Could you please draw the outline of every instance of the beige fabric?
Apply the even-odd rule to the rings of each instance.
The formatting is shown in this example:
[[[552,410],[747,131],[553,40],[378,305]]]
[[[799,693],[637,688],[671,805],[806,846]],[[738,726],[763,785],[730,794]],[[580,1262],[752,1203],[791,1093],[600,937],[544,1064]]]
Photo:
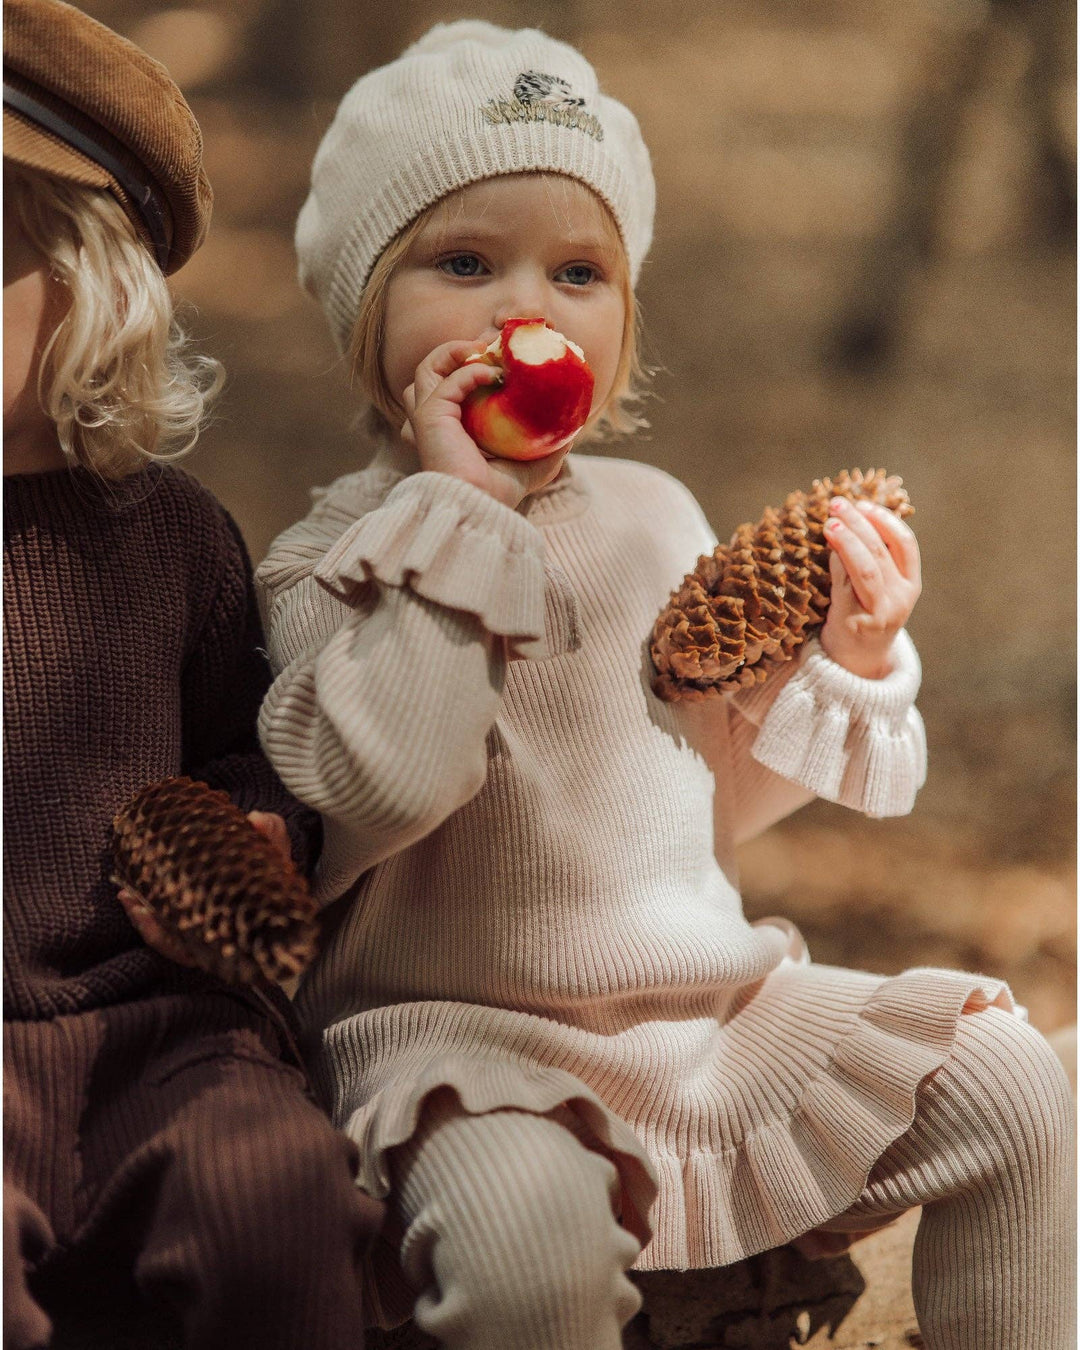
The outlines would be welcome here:
[[[947,1058],[962,1010],[1012,1002],[1002,983],[953,972],[916,969],[892,979],[809,964],[798,933],[781,919],[751,927],[742,914],[734,863],[735,843],[819,792],[875,814],[908,811],[924,772],[925,746],[914,699],[919,665],[906,635],[897,643],[898,667],[882,681],[861,680],[829,662],[817,644],[740,703],[662,704],[650,691],[645,638],[670,591],[714,537],[684,487],[644,464],[572,455],[560,479],[512,512],[468,484],[434,473],[403,477],[386,455],[319,494],[311,514],[277,541],[258,573],[268,601],[271,656],[278,675],[260,715],[262,742],[291,790],[324,813],[325,847],[316,887],[323,902],[351,893],[297,999],[302,1019],[326,1030],[321,1068],[338,1123],[361,1145],[363,1185],[382,1196],[390,1183],[386,1153],[410,1137],[427,1096],[450,1084],[470,1112],[516,1107],[544,1114],[565,1103],[620,1167],[627,1227],[648,1241],[638,1267],[722,1265],[800,1234],[842,1211],[859,1196],[874,1161],[911,1124],[916,1085]]]
[[[862,1194],[847,1212],[822,1227],[842,1249],[847,1236],[886,1223],[910,1207],[923,1206],[913,1254],[913,1291],[922,1333],[929,1350],[1066,1350],[1075,1345],[1075,1127],[1070,1085],[1044,1038],[1018,1017],[995,1008],[959,1021],[954,1049],[940,1069],[919,1086],[914,1123],[875,1163]],[[415,1316],[422,1328],[451,1346],[619,1347],[618,1330],[636,1308],[635,1290],[621,1277],[638,1247],[612,1220],[614,1168],[573,1138],[574,1118],[565,1112],[549,1118],[504,1111],[469,1117],[450,1093],[430,1098],[414,1136],[392,1154],[392,1207],[399,1225],[401,1262],[420,1294]]]
[[[400,1264],[419,1296],[413,1313],[418,1327],[452,1350],[621,1350],[620,1329],[640,1307],[640,1295],[625,1275],[640,1250],[640,1243],[618,1224],[613,1210],[619,1199],[618,1173],[609,1160],[585,1147],[558,1119],[511,1110],[469,1116],[450,1093],[431,1098],[416,1134],[393,1155],[395,1217],[401,1229]]]
[[[840,1233],[866,1227],[917,1205],[924,1206],[913,1251],[913,1292],[920,1329],[930,1350],[1071,1350],[1076,1346],[1076,1224],[1075,1113],[1068,1077],[1045,1039],[1024,1021],[994,1008],[960,1021],[955,1049],[941,1069],[919,1088],[915,1123],[875,1164],[865,1189],[852,1209],[824,1228]]]
[[[495,176],[533,171],[564,174],[587,185],[608,205],[620,231],[635,282],[652,237],[656,190],[649,157],[635,117],[625,106],[599,90],[595,71],[581,53],[535,29],[508,30],[479,19],[436,25],[394,61],[362,76],[345,95],[315,155],[309,195],[297,220],[296,239],[301,284],[321,303],[341,351],[347,348],[365,284],[379,255],[396,235],[425,208],[461,187]]]

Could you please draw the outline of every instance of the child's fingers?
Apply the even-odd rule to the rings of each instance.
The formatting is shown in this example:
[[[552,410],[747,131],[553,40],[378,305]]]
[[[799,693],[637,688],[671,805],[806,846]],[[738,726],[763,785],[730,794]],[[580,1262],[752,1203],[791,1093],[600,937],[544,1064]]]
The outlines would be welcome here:
[[[878,532],[890,554],[901,576],[917,588],[921,588],[921,562],[917,539],[909,527],[893,512],[881,505],[862,502],[857,504],[859,510]]]
[[[414,383],[415,395],[417,406],[426,401],[444,379],[463,365],[468,357],[483,349],[483,344],[473,341],[456,340],[441,345],[433,350],[417,367]],[[497,369],[484,362],[471,362],[469,367],[493,370]]]
[[[829,617],[834,623],[841,621],[850,613],[855,611],[859,603],[854,594],[843,559],[835,549],[829,549],[829,566],[831,582],[831,589]]]
[[[430,415],[436,409],[431,405],[450,404],[460,405],[473,390],[483,386],[498,383],[502,377],[498,369],[485,363],[471,363],[458,367],[442,379],[423,402],[419,403],[411,419],[415,423],[417,417]]]
[[[830,503],[830,518],[839,520],[858,538],[873,557],[882,571],[888,571],[891,560],[882,537],[864,513],[854,503],[842,498],[834,498]]]
[[[275,813],[253,811],[248,814],[248,819],[257,830],[280,850],[287,858],[291,858],[291,849],[286,825],[282,817]]]
[[[881,604],[885,596],[885,581],[879,559],[858,534],[843,520],[836,516],[832,516],[826,526],[826,537],[829,544],[839,556],[856,599],[865,610],[872,611]],[[881,555],[888,556],[882,544]]]
[[[894,631],[893,626],[877,614],[863,611],[851,613],[845,620],[845,624],[848,630],[855,636],[876,635]]]
[[[572,441],[565,446],[533,461],[513,461],[501,458],[489,459],[489,467],[492,472],[510,479],[519,487],[522,498],[535,492],[555,479],[572,445]]]

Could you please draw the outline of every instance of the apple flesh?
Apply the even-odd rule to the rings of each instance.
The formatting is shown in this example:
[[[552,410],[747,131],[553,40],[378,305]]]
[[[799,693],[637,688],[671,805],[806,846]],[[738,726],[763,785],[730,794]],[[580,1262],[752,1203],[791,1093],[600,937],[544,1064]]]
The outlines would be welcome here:
[[[591,408],[594,380],[581,348],[561,335],[542,319],[513,318],[506,321],[498,338],[484,351],[467,358],[468,362],[482,361],[503,371],[499,383],[480,387],[468,395],[462,406],[462,426],[485,454],[523,462],[541,458],[566,445],[587,421]]]

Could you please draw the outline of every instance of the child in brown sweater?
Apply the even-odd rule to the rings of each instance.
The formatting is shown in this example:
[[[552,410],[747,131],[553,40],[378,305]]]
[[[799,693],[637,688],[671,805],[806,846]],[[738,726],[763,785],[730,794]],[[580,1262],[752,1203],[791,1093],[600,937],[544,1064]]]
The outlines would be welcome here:
[[[222,375],[216,362],[188,354],[164,281],[201,243],[211,208],[197,124],[167,73],[135,47],[59,0],[13,0],[5,5],[4,548],[4,1338],[11,1350],[29,1350],[70,1333],[102,1344],[182,1342],[185,1346],[356,1349],[363,1344],[357,1256],[379,1210],[354,1187],[355,1148],[332,1129],[288,1055],[284,999],[274,1008],[147,948],[125,914],[109,876],[112,816],[144,784],[182,771],[211,782],[288,843],[302,868],[315,863],[318,822],[289,796],[258,748],[254,719],[269,680],[245,547],[228,513],[192,478],[168,462],[192,446]]]

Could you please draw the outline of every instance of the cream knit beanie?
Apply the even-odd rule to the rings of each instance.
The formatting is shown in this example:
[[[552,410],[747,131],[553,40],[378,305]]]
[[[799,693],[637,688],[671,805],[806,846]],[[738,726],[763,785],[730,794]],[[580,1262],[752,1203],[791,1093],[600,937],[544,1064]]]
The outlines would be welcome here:
[[[301,282],[325,310],[340,350],[347,349],[364,286],[380,253],[402,228],[428,206],[455,190],[485,178],[525,171],[549,171],[569,175],[593,189],[610,208],[622,235],[635,283],[651,239],[656,193],[649,158],[635,117],[622,104],[599,93],[594,69],[576,50],[534,29],[510,31],[485,22],[469,20],[437,25],[395,61],[360,78],[345,95],[314,159],[311,190],[298,219],[295,237]]]

